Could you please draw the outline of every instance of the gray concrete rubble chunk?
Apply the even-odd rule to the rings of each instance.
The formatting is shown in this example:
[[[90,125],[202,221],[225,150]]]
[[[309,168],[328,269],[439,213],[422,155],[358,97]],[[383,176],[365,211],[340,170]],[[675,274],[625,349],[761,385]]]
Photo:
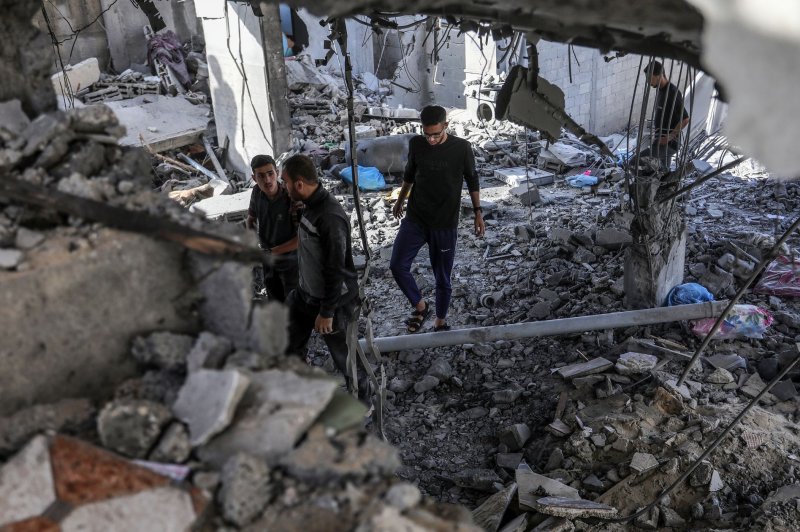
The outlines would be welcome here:
[[[17,248],[25,250],[34,248],[42,242],[46,237],[40,232],[31,230],[24,227],[20,227],[17,232],[15,241],[15,245]]]
[[[658,362],[658,358],[653,355],[634,352],[629,352],[621,354],[615,366],[616,371],[623,375],[628,375],[645,373],[655,367]]]
[[[110,530],[171,531],[190,530],[197,517],[189,492],[173,487],[159,487],[131,495],[123,496],[80,506],[72,511],[61,523],[61,531],[66,532],[77,532]]]
[[[42,114],[30,123],[22,133],[26,140],[26,144],[23,153],[26,158],[46,148],[54,139],[63,137],[68,141],[72,134],[69,131],[70,121],[65,113],[59,111],[54,113]]]
[[[747,368],[747,363],[741,356],[734,354],[717,354],[704,359],[716,368],[722,368],[731,371],[738,368]]]
[[[521,449],[531,436],[531,431],[528,425],[524,423],[520,423],[509,426],[499,434],[500,441],[506,445],[511,451],[515,451]]]
[[[204,444],[227,427],[233,418],[237,406],[245,393],[249,384],[249,379],[237,370],[218,371],[201,369],[189,375],[172,408],[175,415],[189,426],[191,446],[199,446]]]
[[[711,481],[714,470],[713,466],[708,462],[704,461],[699,464],[692,472],[689,477],[690,485],[696,487],[707,486]]]
[[[616,508],[603,504],[591,501],[573,498],[559,497],[543,497],[534,502],[535,510],[544,514],[573,519],[574,518],[603,517],[613,517],[617,515]]]
[[[524,457],[523,453],[498,453],[495,458],[498,467],[514,470],[519,466]]]
[[[729,371],[723,368],[717,368],[710,374],[705,378],[705,382],[712,384],[728,384],[734,382],[735,378]]]
[[[740,391],[748,397],[753,398],[759,394],[766,386],[766,384],[762,379],[758,373],[753,373],[748,379],[745,384],[741,387]]]
[[[243,453],[237,453],[225,462],[221,475],[221,488],[218,494],[218,499],[224,519],[240,527],[247,525],[260,515],[271,497],[270,475],[268,466],[264,461],[254,456]]]
[[[159,438],[163,427],[173,418],[167,407],[158,403],[142,400],[120,399],[107,404],[100,413],[97,420],[97,428],[103,446],[121,454],[135,458],[144,458]]]
[[[59,432],[65,430],[71,430],[78,429],[93,422],[96,411],[88,399],[65,399],[55,403],[38,405],[20,410],[8,417],[0,417],[0,455],[8,454],[18,449],[37,433],[47,431]]]
[[[394,485],[388,490],[385,496],[385,502],[401,511],[406,510],[415,506],[420,503],[422,499],[422,495],[419,489],[414,485],[406,482],[402,482]]]
[[[663,526],[672,528],[676,530],[684,529],[686,523],[685,519],[679,515],[676,511],[671,508],[667,507],[660,507],[661,515],[661,521]]]
[[[516,483],[511,483],[507,487],[491,496],[482,504],[472,512],[473,522],[487,532],[496,532],[510,503],[517,491],[517,487]]]
[[[659,507],[653,507],[641,515],[634,520],[634,523],[637,528],[648,530],[656,530],[658,527],[660,512]]]
[[[797,396],[797,390],[795,384],[790,380],[779,381],[770,391],[770,394],[774,395],[779,401],[786,401],[791,399]]]
[[[0,248],[0,268],[5,269],[12,269],[18,266],[22,259],[23,253],[16,249],[4,249]]]
[[[141,336],[134,339],[132,350],[133,357],[141,364],[155,366],[165,370],[180,371],[185,368],[187,356],[193,346],[194,340],[191,336],[166,332],[157,332],[145,337]]]
[[[199,450],[200,458],[215,465],[220,465],[233,453],[241,451],[263,458],[269,463],[274,463],[290,451],[322,411],[326,408],[338,386],[336,381],[326,378],[311,378],[301,377],[290,371],[269,370],[249,375],[250,385],[239,407],[238,412],[231,426]]]
[[[233,344],[231,340],[225,337],[215,335],[209,332],[205,331],[198,336],[187,357],[187,371],[190,373],[202,368],[211,369],[220,369],[225,362],[225,358],[233,351]]]
[[[102,201],[104,196],[97,181],[90,180],[85,176],[77,172],[75,172],[59,180],[56,187],[57,191],[88,199],[98,201]]]
[[[605,228],[597,231],[595,239],[597,245],[606,248],[606,249],[617,250],[629,245],[633,242],[630,232],[625,231],[613,228]]]
[[[16,136],[20,136],[30,123],[30,119],[23,111],[19,100],[15,99],[0,103],[0,126]]]
[[[630,463],[630,468],[639,473],[646,472],[658,467],[659,463],[654,455],[647,453],[635,452]]]
[[[164,432],[153,452],[149,455],[149,460],[157,462],[168,463],[175,463],[180,464],[185,462],[189,457],[192,448],[186,427],[182,424],[174,421]]]
[[[578,363],[558,368],[556,371],[563,379],[570,379],[603,372],[612,367],[613,363],[606,359],[601,357],[586,362]]]
[[[117,135],[114,136],[121,137],[124,133],[124,128],[117,128],[120,124],[118,117],[111,108],[103,104],[94,105],[68,110],[68,115],[72,121],[72,128],[76,131],[82,133],[108,133],[111,128],[115,129],[111,131]]]
[[[540,492],[543,491],[547,496],[564,497],[571,499],[580,499],[578,490],[560,482],[538,474],[533,472],[529,469],[521,467],[516,470],[515,480],[518,486],[518,495],[520,507],[524,509],[532,510],[536,510],[535,501],[541,497]]]
[[[454,371],[448,360],[444,358],[439,358],[432,363],[427,372],[427,374],[435,377],[441,382],[446,381],[454,375]]]
[[[24,448],[0,468],[0,528],[11,523],[40,515],[56,500],[55,486],[50,461],[48,440],[43,436],[37,436]]]
[[[429,391],[435,388],[440,383],[439,379],[431,375],[427,375],[414,384],[414,388],[415,392],[420,393],[424,393]]]
[[[472,469],[467,469],[457,472],[452,479],[455,484],[461,487],[482,491],[493,491],[496,483],[501,483],[502,481],[495,471],[491,469],[474,468]]]
[[[715,469],[712,473],[711,478],[708,485],[709,492],[716,492],[721,490],[724,488],[724,484],[718,471]]]

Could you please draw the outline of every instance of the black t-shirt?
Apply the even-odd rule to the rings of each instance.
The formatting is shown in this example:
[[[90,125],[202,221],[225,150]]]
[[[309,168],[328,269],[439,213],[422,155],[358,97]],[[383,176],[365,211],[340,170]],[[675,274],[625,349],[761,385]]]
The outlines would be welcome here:
[[[279,189],[278,195],[272,200],[256,185],[252,191],[248,213],[256,219],[258,239],[262,248],[268,249],[284,243],[292,239],[297,233],[296,215],[293,208],[293,203],[283,185]]]
[[[407,216],[413,221],[431,229],[450,229],[458,226],[462,187],[465,179],[469,192],[479,191],[479,179],[476,172],[474,155],[470,143],[463,139],[449,135],[444,143],[431,146],[422,135],[411,138],[409,145],[409,153],[404,175],[405,182],[414,184],[410,194]]]
[[[664,87],[658,88],[655,103],[655,109],[653,125],[653,131],[654,135],[659,136],[667,135],[683,120],[689,116],[684,106],[683,98],[681,93],[673,83],[669,83]],[[670,142],[677,144],[677,139]]]

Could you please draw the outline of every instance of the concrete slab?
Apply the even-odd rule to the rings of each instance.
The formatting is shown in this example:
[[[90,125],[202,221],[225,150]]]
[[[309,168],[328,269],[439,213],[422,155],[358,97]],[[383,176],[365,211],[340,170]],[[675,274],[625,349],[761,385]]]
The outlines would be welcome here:
[[[209,219],[215,220],[220,219],[227,221],[234,221],[243,220],[247,215],[252,190],[248,190],[234,194],[217,196],[205,199],[193,204],[190,208],[190,212],[202,212]]]
[[[126,100],[103,103],[112,109],[127,132],[118,142],[123,146],[141,146],[140,134],[155,152],[160,152],[197,142],[201,134],[205,132],[209,119],[210,107],[206,104],[193,105],[181,96],[173,97],[158,95],[146,95]]]
[[[491,496],[482,504],[472,512],[473,521],[484,530],[488,532],[496,532],[510,503],[517,491],[517,483],[512,483],[501,491]]]
[[[56,500],[55,486],[52,473],[47,439],[43,436],[37,436],[22,450],[0,469],[0,527],[40,515]]]
[[[243,452],[265,459],[269,464],[273,464],[290,451],[328,404],[339,384],[333,380],[301,377],[290,371],[272,370],[250,374],[250,386],[242,401],[237,415],[231,427],[199,449],[198,453],[202,460],[221,466],[228,457],[237,452]]]
[[[617,513],[617,509],[607,505],[580,499],[573,499],[561,497],[544,497],[535,502],[535,510],[541,513],[560,517],[575,518],[598,517],[614,517]]]
[[[613,366],[613,363],[606,359],[601,357],[586,362],[574,364],[562,367],[557,369],[555,372],[565,379],[570,379],[603,372]]]
[[[623,375],[628,375],[645,373],[656,366],[658,362],[658,358],[653,355],[634,352],[629,352],[621,354],[615,366],[616,371]]]
[[[519,467],[516,471],[516,480],[518,487],[518,494],[519,504],[521,508],[531,510],[536,510],[535,502],[542,497],[538,494],[540,487],[548,496],[565,497],[571,499],[579,499],[580,497],[578,490],[560,482],[538,474],[533,472],[529,469]]]
[[[74,65],[67,65],[63,71],[59,70],[51,79],[56,95],[67,95],[71,94],[66,85],[65,77],[68,81],[73,94],[77,93],[80,90],[87,88],[98,81],[100,77],[100,72],[98,59],[93,57],[80,62]]]
[[[534,167],[524,168],[526,167],[512,167],[510,168],[504,168],[496,169],[494,173],[494,177],[502,181],[512,187],[517,187],[527,183],[539,185],[546,185],[554,182],[554,174],[550,172]]]
[[[201,369],[189,375],[172,408],[177,417],[188,424],[190,432],[190,439],[192,446],[203,445],[228,426],[234,415],[235,411],[249,384],[249,379],[237,370],[218,371]]]

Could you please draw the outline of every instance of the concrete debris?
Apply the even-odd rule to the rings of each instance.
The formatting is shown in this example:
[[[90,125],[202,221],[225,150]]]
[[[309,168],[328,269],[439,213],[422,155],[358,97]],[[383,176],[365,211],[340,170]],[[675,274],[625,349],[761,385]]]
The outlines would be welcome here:
[[[227,460],[222,469],[221,476],[221,487],[218,494],[218,498],[223,516],[226,520],[240,527],[247,525],[259,516],[272,496],[270,484],[270,473],[265,461],[244,453],[237,453]]]
[[[644,473],[653,469],[659,465],[658,460],[651,454],[638,452],[634,454],[630,464],[630,468],[638,473]]]
[[[236,370],[218,371],[201,369],[190,374],[181,390],[175,403],[172,407],[175,416],[187,423],[190,431],[191,446],[199,446],[205,444],[214,436],[222,431],[230,424],[240,400],[244,395],[250,381],[246,376]]]
[[[186,427],[182,423],[173,422],[164,432],[155,448],[148,458],[152,461],[166,463],[175,463],[179,464],[187,461],[191,452],[192,447]]]
[[[222,367],[226,358],[233,350],[233,343],[227,338],[203,331],[197,338],[187,356],[187,371],[191,373],[201,369],[218,369]]]
[[[562,483],[544,476],[535,473],[526,468],[517,468],[515,479],[518,486],[518,494],[520,507],[529,510],[537,510],[536,501],[543,496],[565,497],[571,499],[580,499],[578,490]]]
[[[562,367],[557,369],[555,372],[565,379],[571,379],[603,372],[612,367],[613,363],[606,359],[601,357],[599,357],[584,363],[580,363]]]
[[[655,367],[658,362],[658,358],[653,355],[631,352],[621,354],[615,366],[616,371],[623,375],[641,374],[647,372]]]
[[[510,451],[515,451],[521,449],[531,436],[531,431],[527,424],[519,423],[508,427],[499,434],[500,441],[506,445]]]
[[[562,497],[546,497],[537,499],[533,504],[535,510],[547,515],[551,515],[560,517],[575,518],[604,517],[613,517],[617,515],[617,509],[607,505],[585,500]]]
[[[39,436],[34,439],[0,469],[0,527],[4,527],[13,523],[35,517],[44,513],[56,500],[55,484],[53,479],[47,440],[44,436]]]
[[[517,491],[517,487],[516,483],[511,483],[501,491],[491,496],[480,506],[473,511],[472,514],[475,524],[488,532],[496,532],[499,528],[508,507]]]
[[[735,378],[729,371],[723,368],[716,368],[712,373],[707,376],[705,380],[708,383],[725,385],[734,382]]]
[[[47,431],[69,433],[77,432],[91,425],[96,412],[90,401],[83,399],[64,399],[55,403],[49,404],[36,405],[23,409],[8,417],[0,418],[0,456],[9,454],[20,448],[36,434]]]
[[[109,403],[101,410],[97,419],[97,431],[104,446],[123,455],[135,458],[144,458],[157,441],[164,426],[173,418],[166,406],[151,401],[122,399]]]
[[[400,483],[392,486],[387,492],[385,496],[386,503],[402,512],[417,505],[422,501],[422,495],[417,487],[408,483]]]
[[[23,253],[16,249],[4,249],[0,248],[0,268],[4,269],[9,270],[16,268],[20,263],[23,257]]]

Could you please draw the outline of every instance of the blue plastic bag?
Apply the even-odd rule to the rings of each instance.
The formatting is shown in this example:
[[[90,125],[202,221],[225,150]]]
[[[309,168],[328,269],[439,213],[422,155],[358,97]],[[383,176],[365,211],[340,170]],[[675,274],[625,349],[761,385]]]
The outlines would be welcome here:
[[[383,190],[386,186],[385,180],[383,175],[376,167],[363,167],[359,165],[358,168],[358,172],[359,188],[365,190]],[[341,178],[346,182],[352,184],[352,168],[348,166],[340,171]]]
[[[581,174],[567,178],[567,182],[570,186],[581,188],[583,187],[596,185],[598,182],[598,177],[588,174]]]
[[[686,283],[673,287],[667,295],[666,300],[666,306],[671,306],[704,302],[709,301],[714,301],[714,297],[706,288],[699,284],[695,283]]]

